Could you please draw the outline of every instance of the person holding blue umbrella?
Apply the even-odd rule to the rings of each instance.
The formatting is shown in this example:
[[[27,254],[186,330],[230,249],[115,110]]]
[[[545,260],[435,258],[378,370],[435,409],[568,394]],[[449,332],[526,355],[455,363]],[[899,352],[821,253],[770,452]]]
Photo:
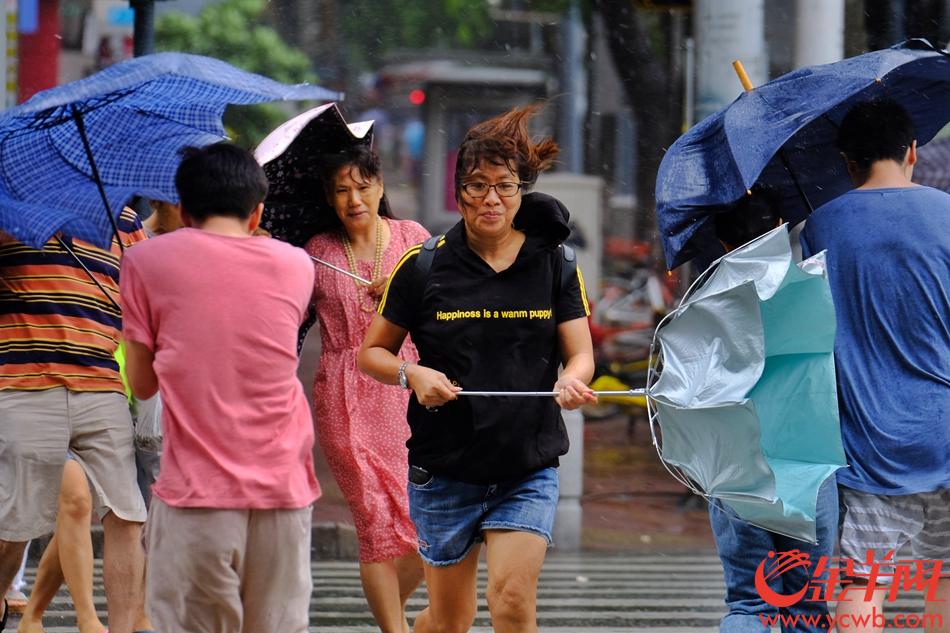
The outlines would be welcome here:
[[[121,314],[114,299],[119,296],[120,241],[114,240],[109,251],[79,239],[52,240],[40,251],[0,232],[0,326],[5,334],[0,353],[0,478],[7,492],[0,502],[0,586],[7,586],[15,573],[26,541],[53,532],[64,466],[68,450],[85,473],[92,491],[93,509],[100,515],[105,533],[104,578],[111,631],[131,632],[141,599],[144,557],[140,541],[146,509],[136,483],[132,422],[118,366],[113,356],[121,333]],[[118,218],[119,237],[126,248],[146,239],[140,220],[129,208]],[[90,275],[104,290],[100,290],[90,282]]]
[[[838,322],[835,349],[841,427],[849,469],[840,470],[837,477],[842,509],[839,555],[854,562],[852,582],[867,584],[874,566],[875,584],[886,585],[895,565],[884,563],[885,555],[911,543],[915,558],[950,564],[950,353],[950,195],[911,182],[917,147],[915,126],[906,109],[894,101],[878,100],[856,104],[842,120],[837,141],[855,188],[817,209],[810,217],[800,239],[805,255],[827,250],[828,271]],[[843,614],[860,617],[881,609],[886,590],[880,589],[867,601],[863,589],[837,602],[838,618]],[[928,598],[927,613],[942,615],[944,631],[950,627],[950,578],[942,577]]]

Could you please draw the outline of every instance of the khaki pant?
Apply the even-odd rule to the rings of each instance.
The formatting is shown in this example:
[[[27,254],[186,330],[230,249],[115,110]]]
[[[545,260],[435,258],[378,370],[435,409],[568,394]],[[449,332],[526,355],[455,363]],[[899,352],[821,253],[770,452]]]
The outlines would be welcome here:
[[[147,512],[137,486],[133,447],[133,429],[127,398],[118,392],[73,392],[61,387],[40,391],[0,390],[0,540],[25,541],[50,533],[54,529],[63,468],[69,451],[84,470],[92,490],[94,507],[101,519],[109,512],[126,521],[143,522]]]
[[[307,633],[312,585],[310,566],[311,508],[288,510],[228,510],[170,507],[156,497],[152,499],[146,529],[148,558],[147,577],[147,612],[157,630],[185,633]]]

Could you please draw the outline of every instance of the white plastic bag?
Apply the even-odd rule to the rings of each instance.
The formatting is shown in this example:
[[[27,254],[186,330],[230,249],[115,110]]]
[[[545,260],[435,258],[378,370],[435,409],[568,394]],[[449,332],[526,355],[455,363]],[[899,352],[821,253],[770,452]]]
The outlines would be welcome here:
[[[133,408],[134,432],[134,442],[137,449],[153,452],[160,452],[162,444],[162,428],[161,424],[162,412],[162,405],[160,396],[157,391],[152,397],[142,400],[134,397]]]

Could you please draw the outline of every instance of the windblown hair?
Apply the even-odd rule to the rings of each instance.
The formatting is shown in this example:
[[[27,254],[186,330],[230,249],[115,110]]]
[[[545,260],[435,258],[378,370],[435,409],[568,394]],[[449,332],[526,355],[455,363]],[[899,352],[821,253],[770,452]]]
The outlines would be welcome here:
[[[321,155],[319,176],[327,201],[326,209],[322,206],[318,208],[317,212],[320,217],[319,233],[334,229],[342,230],[343,226],[335,212],[332,203],[333,195],[334,179],[339,170],[348,166],[355,169],[361,179],[365,181],[374,178],[383,179],[380,156],[365,144],[356,144],[336,153]],[[385,194],[381,198],[378,212],[381,217],[395,218]]]
[[[906,153],[916,136],[913,121],[903,106],[889,99],[880,99],[860,103],[851,108],[844,118],[838,131],[837,146],[848,159],[856,164],[860,170],[868,170],[874,162],[882,160],[893,160],[901,164]]]
[[[228,142],[221,142],[201,147],[185,147],[180,152],[182,159],[176,172],[175,182],[184,211],[195,220],[204,220],[212,216],[224,216],[245,219],[251,216],[256,206],[265,199],[268,188],[268,181],[262,168],[248,151]]]
[[[470,174],[483,162],[510,167],[525,188],[533,187],[539,173],[550,168],[559,152],[558,146],[550,137],[535,141],[529,134],[528,126],[530,119],[544,107],[543,102],[529,105],[518,107],[496,117],[477,124],[469,130],[459,148],[454,176],[456,201],[461,202],[461,187],[464,177]]]

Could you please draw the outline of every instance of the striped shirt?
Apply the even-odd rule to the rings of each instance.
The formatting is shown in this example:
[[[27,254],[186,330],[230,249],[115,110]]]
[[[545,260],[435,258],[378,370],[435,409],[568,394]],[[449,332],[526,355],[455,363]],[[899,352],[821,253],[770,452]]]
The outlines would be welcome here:
[[[29,247],[0,232],[0,390],[42,390],[61,387],[80,392],[125,392],[114,355],[120,338],[121,314],[72,257],[54,238],[40,251]],[[110,253],[78,239],[72,239],[71,247],[99,282],[118,302],[120,249],[114,237]],[[122,211],[118,224],[122,242],[127,247],[146,238],[141,222],[130,208]]]

